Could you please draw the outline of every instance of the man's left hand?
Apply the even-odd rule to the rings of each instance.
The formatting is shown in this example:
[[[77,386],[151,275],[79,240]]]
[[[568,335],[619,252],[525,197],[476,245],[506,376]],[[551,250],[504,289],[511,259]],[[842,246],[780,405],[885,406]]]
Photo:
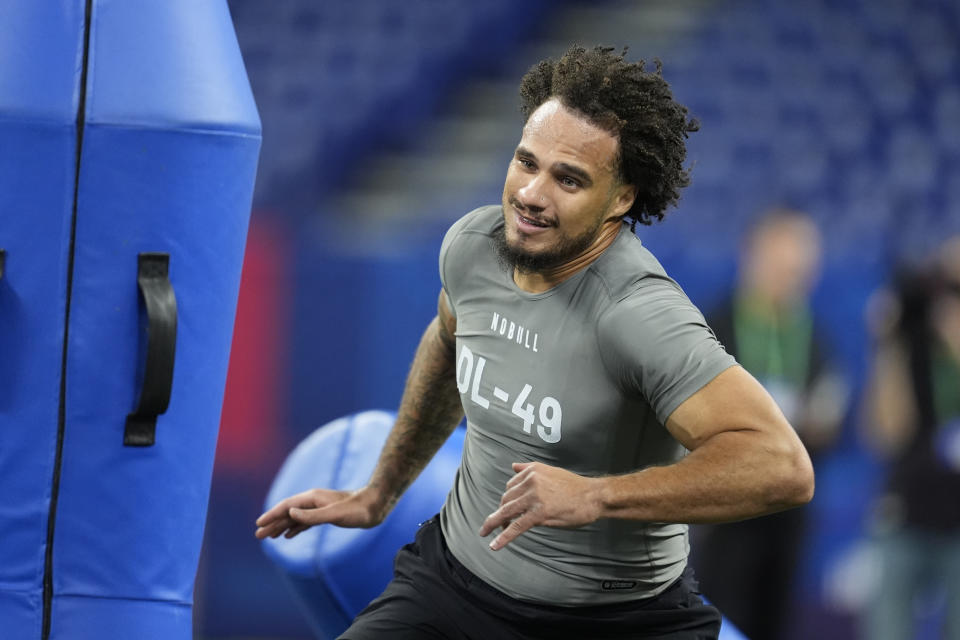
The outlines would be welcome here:
[[[578,527],[594,521],[600,517],[601,507],[597,494],[599,487],[599,479],[581,476],[566,470],[536,462],[513,463],[512,467],[516,475],[509,480],[500,502],[500,508],[486,519],[479,532],[481,536],[486,536],[499,527],[505,528],[490,544],[491,549],[498,550],[532,527],[541,525],[555,527]]]

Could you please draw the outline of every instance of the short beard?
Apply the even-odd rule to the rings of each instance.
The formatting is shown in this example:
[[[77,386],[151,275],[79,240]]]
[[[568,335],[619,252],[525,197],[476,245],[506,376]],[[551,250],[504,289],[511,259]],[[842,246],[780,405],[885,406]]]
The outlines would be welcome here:
[[[542,273],[563,265],[583,252],[592,244],[595,239],[600,225],[588,230],[579,236],[572,238],[563,238],[555,248],[544,252],[532,253],[520,248],[511,247],[506,238],[506,228],[505,223],[495,227],[492,238],[499,265],[506,271],[515,270],[523,274]]]

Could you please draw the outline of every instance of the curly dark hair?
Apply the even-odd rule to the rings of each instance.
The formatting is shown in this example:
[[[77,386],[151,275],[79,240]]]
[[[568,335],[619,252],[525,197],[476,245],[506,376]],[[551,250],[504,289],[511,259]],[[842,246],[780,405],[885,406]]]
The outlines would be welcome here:
[[[618,138],[617,177],[621,182],[637,188],[636,200],[624,217],[632,221],[631,229],[639,222],[648,226],[654,219],[662,220],[668,207],[677,203],[680,189],[690,184],[689,170],[682,167],[686,157],[685,141],[689,133],[699,129],[698,121],[687,118],[688,109],[674,100],[668,84],[662,77],[662,63],[655,59],[656,72],[646,72],[644,61],[630,62],[625,61],[626,47],[617,55],[612,47],[597,46],[590,50],[574,45],[558,60],[549,59],[539,62],[526,73],[520,83],[521,110],[526,121],[537,108],[551,98],[557,98],[566,107],[583,115],[596,125]]]

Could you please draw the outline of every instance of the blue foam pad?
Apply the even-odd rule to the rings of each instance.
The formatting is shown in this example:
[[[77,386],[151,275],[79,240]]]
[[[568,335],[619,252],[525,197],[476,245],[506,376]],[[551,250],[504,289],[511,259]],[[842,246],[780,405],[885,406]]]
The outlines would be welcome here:
[[[83,39],[83,6],[77,3],[24,1],[4,2],[0,22],[0,248],[7,253],[0,283],[0,473],[3,494],[0,510],[0,637],[39,639],[43,609],[42,592],[50,494],[56,446],[66,284],[64,269],[67,262],[75,169],[77,112],[79,85],[77,62]]]
[[[150,0],[134,3],[99,0],[92,4],[85,122],[78,196],[67,374],[66,422],[54,560],[54,594],[191,604],[208,497],[259,144],[259,123],[225,2],[196,3],[190,0]],[[136,265],[139,252],[164,252],[170,255],[170,278],[177,300],[178,328],[171,405],[158,421],[156,445],[143,448],[123,447],[124,421],[138,400],[145,323],[136,285]],[[107,512],[113,527],[91,514]],[[147,638],[145,629],[127,635]]]
[[[39,639],[45,614],[50,623],[50,639],[115,637],[164,640],[190,637],[193,588],[202,538],[260,138],[260,125],[225,0],[62,1],[9,0],[3,3],[0,40],[0,247],[7,253],[0,288],[0,416],[0,480],[6,491],[0,510],[0,635],[27,640]],[[138,403],[147,327],[137,285],[138,253],[169,253],[171,282],[177,299],[178,327],[171,402],[158,421],[154,447],[124,447],[124,420]],[[47,543],[54,495],[58,495],[51,550]],[[62,434],[61,466],[56,474],[58,432]],[[44,603],[44,578],[52,576],[52,589]]]
[[[321,638],[333,638],[345,629],[356,614],[384,590],[392,575],[393,557],[400,547],[412,541],[419,524],[438,512],[453,484],[460,461],[465,429],[458,428],[403,496],[383,523],[372,529],[347,529],[324,525],[312,528],[291,539],[280,538],[263,540],[263,547],[268,556],[279,566]],[[337,420],[319,428],[294,449],[280,470],[267,496],[266,505],[271,506],[287,496],[313,488],[356,489],[368,481],[396,415],[383,411],[366,411]]]

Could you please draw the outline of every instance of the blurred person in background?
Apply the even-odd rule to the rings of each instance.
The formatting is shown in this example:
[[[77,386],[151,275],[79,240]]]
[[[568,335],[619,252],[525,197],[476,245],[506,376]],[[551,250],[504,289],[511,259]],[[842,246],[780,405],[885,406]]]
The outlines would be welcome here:
[[[784,209],[765,212],[750,228],[742,248],[739,280],[733,294],[708,316],[708,323],[729,352],[766,387],[800,437],[814,461],[834,442],[846,411],[849,385],[829,357],[830,351],[817,328],[809,298],[820,271],[821,245],[818,229],[805,213]],[[752,640],[771,640],[786,637],[795,575],[807,528],[808,510],[803,508],[736,523],[699,527],[695,532],[692,559],[704,593]]]
[[[880,572],[863,626],[865,640],[907,640],[916,637],[917,615],[922,599],[928,603],[945,597],[943,639],[960,640],[960,235],[944,243],[931,264],[901,271],[893,289],[880,291],[869,300],[867,321],[875,342],[866,400],[868,442],[890,465],[888,482],[875,511],[872,524],[879,554]]]
[[[507,171],[501,203],[476,209],[450,227],[440,251],[441,290],[437,316],[429,325],[416,352],[395,423],[368,484],[354,491],[315,489],[285,499],[258,518],[257,537],[293,536],[318,523],[360,528],[378,525],[466,413],[468,425],[460,470],[440,514],[421,526],[414,542],[397,552],[393,582],[358,617],[341,638],[649,638],[706,640],[717,637],[721,616],[701,599],[688,562],[687,522],[729,521],[787,509],[809,501],[813,492],[813,467],[798,437],[765,389],[721,347],[696,308],[632,232],[634,224],[660,220],[690,180],[684,165],[686,134],[697,129],[660,75],[607,48],[572,47],[561,59],[540,61],[521,80],[521,103],[526,122]]]

